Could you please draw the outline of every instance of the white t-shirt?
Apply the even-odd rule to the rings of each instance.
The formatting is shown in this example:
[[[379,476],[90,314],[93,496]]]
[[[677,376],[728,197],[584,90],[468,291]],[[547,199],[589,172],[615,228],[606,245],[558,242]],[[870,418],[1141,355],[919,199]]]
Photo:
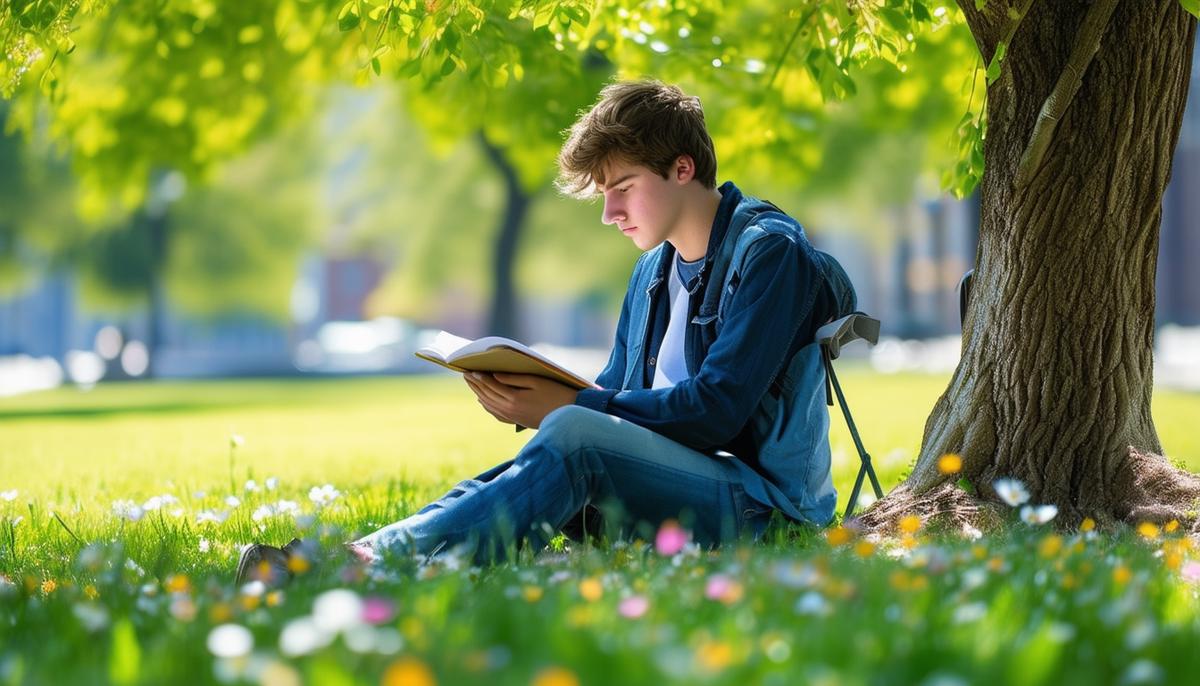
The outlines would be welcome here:
[[[669,323],[659,349],[652,387],[653,389],[670,387],[689,377],[684,353],[687,318],[691,296],[685,289],[678,271],[678,261],[673,261],[671,272],[668,282],[670,313]]]

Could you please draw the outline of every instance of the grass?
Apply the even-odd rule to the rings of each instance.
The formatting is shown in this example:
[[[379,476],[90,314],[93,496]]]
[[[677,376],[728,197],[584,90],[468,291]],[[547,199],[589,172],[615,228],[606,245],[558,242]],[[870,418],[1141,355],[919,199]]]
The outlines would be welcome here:
[[[84,393],[70,388],[0,401],[0,573],[12,583],[0,583],[0,683],[388,683],[600,684],[629,683],[1172,683],[1190,679],[1200,665],[1197,583],[1200,556],[1178,532],[1067,533],[1015,523],[1008,533],[975,541],[922,529],[898,540],[860,540],[841,530],[775,529],[766,542],[706,552],[690,547],[669,556],[642,542],[580,547],[483,569],[455,565],[454,558],[421,567],[406,563],[371,579],[347,579],[336,561],[313,568],[280,594],[247,595],[228,580],[240,544],[252,540],[287,541],[298,530],[327,546],[409,514],[450,485],[512,455],[529,437],[492,422],[455,378],[415,378],[112,385]],[[916,453],[927,411],[946,384],[944,377],[880,376],[851,367],[842,382],[886,489],[898,481]],[[1167,454],[1200,472],[1200,441],[1190,425],[1200,413],[1200,395],[1159,392],[1153,409]],[[840,416],[832,417],[836,483],[845,497],[858,462]],[[219,658],[223,636],[213,628],[228,624],[249,630],[255,648],[242,657]],[[112,513],[117,499],[142,503],[164,493],[179,499],[130,523]],[[287,651],[313,622],[327,628],[309,635],[326,638],[339,621],[346,627],[328,646]],[[284,499],[296,502],[304,516],[252,517],[256,508]],[[322,509],[308,499],[310,488],[331,482],[342,495]],[[384,621],[361,624],[355,603],[366,602]],[[197,523],[198,512],[230,511],[224,523]],[[233,492],[242,502],[232,508],[223,501]]]

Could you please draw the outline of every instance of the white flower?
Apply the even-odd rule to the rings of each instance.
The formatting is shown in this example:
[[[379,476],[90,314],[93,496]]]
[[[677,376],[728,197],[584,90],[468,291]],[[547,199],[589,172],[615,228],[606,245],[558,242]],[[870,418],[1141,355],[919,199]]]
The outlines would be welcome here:
[[[254,479],[250,479],[245,482],[244,490],[248,492],[257,492],[261,490],[260,486],[257,483]]]
[[[235,433],[231,434],[229,439],[231,448],[239,447],[243,445],[245,441],[244,437],[239,434]]]
[[[279,515],[289,514],[296,515],[299,511],[299,505],[295,501],[285,500],[280,500],[274,503],[268,503],[260,506],[251,515],[252,519],[257,522],[268,517]]]
[[[269,477],[265,480],[266,489],[270,491],[274,491],[277,487],[278,483],[278,478],[273,476]]]
[[[72,607],[73,613],[83,626],[86,631],[90,633],[94,633],[102,630],[108,626],[109,620],[109,615],[105,607],[102,605],[91,603],[78,603]]]
[[[294,657],[309,654],[329,644],[334,636],[322,630],[311,617],[304,616],[289,622],[280,634],[280,650],[285,656]]]
[[[1017,507],[1029,501],[1030,495],[1024,484],[1017,479],[1005,478],[993,482],[993,487],[1001,499],[1011,507]]]
[[[114,513],[120,518],[135,522],[139,521],[144,516],[144,511],[141,506],[129,500],[118,500],[113,502],[112,507]]]
[[[825,615],[829,613],[831,608],[829,604],[821,594],[815,591],[809,591],[802,596],[796,603],[795,610],[798,614],[809,615]]]
[[[1056,505],[1040,505],[1036,506],[1026,505],[1020,510],[1020,516],[1025,523],[1033,525],[1038,525],[1046,523],[1052,520],[1056,516],[1058,511]]]
[[[226,497],[224,502],[230,507],[237,508],[241,503],[240,499],[233,495],[230,495]]]
[[[362,622],[363,608],[363,602],[355,592],[347,589],[334,589],[323,593],[315,599],[313,607],[313,621],[322,631],[333,634],[346,630]]]
[[[210,550],[210,542],[205,538],[200,538],[198,547],[200,553],[208,553]]]
[[[179,503],[178,499],[175,496],[168,494],[152,497],[141,506],[144,511],[154,511],[169,505]]]
[[[23,522],[24,516],[18,516],[13,518],[9,519],[10,524],[15,527],[16,526]]]
[[[208,523],[215,524],[220,524],[227,520],[229,513],[226,511],[210,510],[204,510],[196,514],[196,524],[203,524]]]
[[[319,506],[325,506],[337,499],[342,494],[335,487],[330,484],[326,484],[323,486],[311,488],[309,492],[309,499]]]
[[[223,624],[214,628],[209,634],[207,640],[207,647],[216,657],[231,658],[241,657],[250,653],[254,645],[253,637],[250,631],[244,627],[236,624]]]
[[[267,588],[264,582],[260,580],[253,580],[243,585],[240,591],[244,596],[255,597],[259,597],[263,596]]]
[[[963,624],[977,621],[985,617],[987,612],[987,606],[982,602],[974,602],[963,605],[957,607],[953,614],[953,622],[956,624]]]
[[[18,497],[19,493],[18,489],[11,489],[13,490],[0,491],[0,500],[8,501],[10,502],[14,500]]]

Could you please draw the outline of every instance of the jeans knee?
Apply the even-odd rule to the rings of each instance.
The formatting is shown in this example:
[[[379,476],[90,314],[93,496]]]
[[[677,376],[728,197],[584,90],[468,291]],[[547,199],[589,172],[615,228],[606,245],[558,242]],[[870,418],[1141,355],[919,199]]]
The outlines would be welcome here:
[[[577,405],[566,405],[555,410],[545,417],[538,432],[537,440],[554,447],[554,451],[565,457],[575,456],[584,449],[601,443],[617,419],[610,415]]]

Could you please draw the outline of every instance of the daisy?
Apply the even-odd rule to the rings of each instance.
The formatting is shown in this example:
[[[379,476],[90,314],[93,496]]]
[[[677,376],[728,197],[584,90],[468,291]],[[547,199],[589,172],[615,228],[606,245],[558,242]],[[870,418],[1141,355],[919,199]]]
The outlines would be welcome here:
[[[1024,484],[1017,479],[1005,478],[993,482],[993,487],[1000,498],[1007,504],[1012,507],[1016,507],[1024,504],[1029,500],[1030,495]]]

